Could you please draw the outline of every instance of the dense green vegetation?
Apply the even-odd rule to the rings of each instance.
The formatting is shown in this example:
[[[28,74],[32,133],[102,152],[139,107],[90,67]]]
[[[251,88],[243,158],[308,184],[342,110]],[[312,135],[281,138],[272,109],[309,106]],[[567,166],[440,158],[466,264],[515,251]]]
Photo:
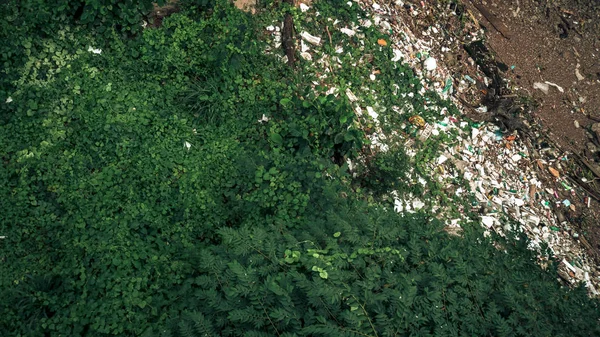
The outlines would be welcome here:
[[[544,271],[535,263],[538,252],[528,251],[526,238],[484,239],[477,225],[464,224],[463,238],[447,235],[440,220],[427,213],[397,214],[383,196],[392,188],[402,190],[398,177],[408,170],[409,160],[401,150],[375,156],[354,180],[343,159],[356,158],[368,142],[346,97],[323,94],[324,88],[310,86],[314,75],[303,64],[292,70],[274,56],[265,54],[264,26],[282,15],[275,3],[265,3],[266,13],[252,17],[222,2],[182,1],[182,11],[165,19],[161,28],[141,30],[139,24],[150,2],[88,1],[80,15],[81,2],[31,0],[0,3],[0,12],[11,14],[0,25],[2,67],[0,98],[0,239],[0,336],[388,336],[600,336],[598,303],[587,298],[584,288],[567,291],[554,280],[553,263]],[[397,78],[401,90],[419,91],[408,67],[384,67],[389,54],[374,50],[374,59]],[[360,11],[339,0],[317,5],[322,14],[353,20]],[[338,78],[359,81],[357,74],[340,74]]]

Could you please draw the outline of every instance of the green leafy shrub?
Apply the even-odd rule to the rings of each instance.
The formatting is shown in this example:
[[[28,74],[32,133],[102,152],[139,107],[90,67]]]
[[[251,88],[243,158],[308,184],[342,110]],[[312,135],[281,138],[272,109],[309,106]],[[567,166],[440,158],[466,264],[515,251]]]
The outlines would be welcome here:
[[[183,285],[181,296],[190,293],[188,309],[181,319],[173,320],[166,336],[199,336],[208,331],[217,331],[220,336],[256,335],[339,336],[388,336],[405,335],[434,336],[468,335],[529,336],[586,336],[598,334],[599,304],[588,300],[585,289],[580,288],[568,294],[556,284],[552,276],[534,264],[535,255],[522,244],[515,246],[510,242],[525,243],[525,236],[518,241],[503,241],[506,252],[497,249],[487,242],[482,242],[479,233],[467,233],[464,238],[448,237],[437,221],[417,216],[404,218],[392,212],[350,202],[321,216],[308,217],[301,231],[283,231],[275,226],[258,226],[249,224],[239,229],[222,229],[220,233],[222,243],[199,254],[196,258],[196,276]]]

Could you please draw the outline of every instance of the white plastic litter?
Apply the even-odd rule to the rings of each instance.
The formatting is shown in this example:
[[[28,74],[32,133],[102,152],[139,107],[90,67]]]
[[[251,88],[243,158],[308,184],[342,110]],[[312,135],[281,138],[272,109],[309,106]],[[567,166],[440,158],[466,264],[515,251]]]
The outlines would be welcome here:
[[[315,45],[320,45],[321,41],[321,38],[312,35],[305,31],[301,33],[301,37],[308,42]]]
[[[421,200],[417,199],[414,199],[412,205],[415,210],[418,210],[424,207],[425,205]]]
[[[562,93],[564,92],[564,89],[558,85],[554,83],[546,81],[543,83],[545,83],[556,88]]]
[[[396,62],[400,61],[403,57],[403,55],[401,51],[397,49],[393,49],[393,52],[394,56],[391,60],[392,62]]]
[[[257,121],[260,123],[268,122],[270,120],[264,113],[261,118]]]
[[[575,71],[576,76],[579,82],[580,81],[581,81],[585,79],[584,76],[582,76],[579,70],[580,66],[580,64],[577,64]]]
[[[100,49],[96,49],[90,46],[89,46],[87,51],[90,52],[94,53],[95,54],[101,54],[102,50]]]
[[[368,106],[367,107],[367,111],[369,115],[370,116],[375,120],[377,120],[379,115],[378,115],[372,107]]]
[[[304,40],[301,40],[301,52],[306,52],[310,49],[306,43],[305,44]]]
[[[435,70],[437,67],[437,62],[434,58],[430,57],[425,60],[424,65],[426,70],[431,71]]]
[[[353,36],[357,33],[355,31],[347,28],[341,28],[340,31],[345,34],[349,36]]]
[[[494,227],[493,226],[496,220],[492,217],[490,216],[482,216],[482,223],[488,228]]]
[[[306,60],[311,61],[312,59],[312,57],[310,53],[306,52],[302,52],[301,51],[300,56]]]
[[[345,91],[346,95],[351,102],[354,102],[358,100],[358,98],[354,95],[350,89],[346,89]]]
[[[534,90],[535,89],[538,89],[545,93],[546,94],[548,94],[549,89],[549,85],[545,83],[537,82],[536,81],[533,85]]]

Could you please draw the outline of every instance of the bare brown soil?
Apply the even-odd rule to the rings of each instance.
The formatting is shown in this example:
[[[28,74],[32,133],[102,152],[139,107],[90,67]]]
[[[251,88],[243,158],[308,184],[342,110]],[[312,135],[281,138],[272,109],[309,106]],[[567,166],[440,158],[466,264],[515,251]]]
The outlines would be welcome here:
[[[506,38],[497,30],[475,9],[473,11],[488,28],[487,36],[489,44],[504,63],[515,67],[513,71],[506,74],[514,83],[528,91],[540,104],[538,109],[534,110],[534,114],[553,136],[559,144],[583,151],[588,140],[585,133],[585,128],[590,127],[594,119],[600,119],[600,28],[600,2],[567,0],[556,1],[514,0],[489,0],[484,3],[489,12],[500,20],[508,31],[510,38]],[[565,89],[563,93],[551,86],[548,95],[533,88],[534,82],[553,82]],[[575,74],[579,68],[580,80]],[[588,118],[589,114],[593,119]]]

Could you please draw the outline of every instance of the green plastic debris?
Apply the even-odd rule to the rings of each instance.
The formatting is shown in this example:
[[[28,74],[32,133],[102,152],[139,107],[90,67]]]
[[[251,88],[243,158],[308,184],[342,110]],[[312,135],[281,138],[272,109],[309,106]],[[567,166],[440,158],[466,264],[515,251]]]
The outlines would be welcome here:
[[[448,77],[446,80],[444,90],[443,88],[442,93],[445,93],[451,90],[452,86],[452,77]]]
[[[464,75],[464,78],[470,82],[474,84],[476,83],[476,81],[468,75]]]

